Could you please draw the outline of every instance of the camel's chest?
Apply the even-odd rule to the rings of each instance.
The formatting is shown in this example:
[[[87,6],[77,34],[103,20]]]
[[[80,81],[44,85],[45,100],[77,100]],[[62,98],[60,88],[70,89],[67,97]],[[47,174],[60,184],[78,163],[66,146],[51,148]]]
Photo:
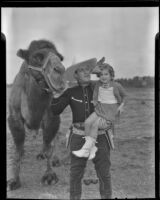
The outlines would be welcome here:
[[[21,109],[22,115],[24,119],[26,124],[32,129],[38,129],[40,125],[42,119],[46,108],[46,106],[42,105],[40,103],[41,100],[39,98],[39,102],[30,102],[26,94],[23,92],[21,96]]]

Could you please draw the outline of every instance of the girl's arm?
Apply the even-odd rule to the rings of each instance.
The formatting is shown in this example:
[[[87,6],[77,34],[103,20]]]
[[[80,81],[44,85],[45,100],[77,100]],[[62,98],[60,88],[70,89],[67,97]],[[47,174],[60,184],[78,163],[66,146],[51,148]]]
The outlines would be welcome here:
[[[126,102],[127,93],[126,92],[123,86],[119,83],[117,84],[119,91],[120,95],[122,99],[121,103],[118,108],[117,112],[120,114],[122,113],[124,109],[123,108]]]
[[[127,94],[123,86],[119,83],[117,83],[117,84],[121,98],[122,98],[121,104],[124,105],[126,101]]]

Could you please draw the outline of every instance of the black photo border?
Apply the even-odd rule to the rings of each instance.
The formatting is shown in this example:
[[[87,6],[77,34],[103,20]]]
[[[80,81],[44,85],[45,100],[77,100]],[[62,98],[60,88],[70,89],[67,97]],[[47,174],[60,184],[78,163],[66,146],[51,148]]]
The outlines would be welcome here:
[[[100,1],[84,0],[80,1],[72,0],[66,0],[48,1],[43,0],[35,1],[36,0],[31,1],[21,0],[18,1],[14,0],[2,0],[1,3],[1,8],[6,7],[4,8],[11,7],[158,7],[159,9],[159,0],[108,0],[103,1],[99,0]],[[159,63],[160,57],[159,48],[160,50],[159,43],[159,34],[158,32],[155,36],[155,193],[156,197],[152,199],[156,199],[160,198],[160,187],[159,183],[160,177],[159,171],[160,173],[159,165],[160,159],[159,148],[160,144],[159,131],[160,122],[159,118],[160,110],[159,104],[160,88],[159,89],[160,82],[160,78],[159,69],[160,65]],[[1,101],[5,104],[1,104],[1,111],[3,118],[2,120],[4,120],[3,125],[6,124],[6,110],[4,106],[2,105],[6,105],[6,40],[5,36],[1,31],[1,59],[2,57],[1,64],[1,74],[3,75],[1,79],[1,91],[4,91],[2,96],[1,97]],[[4,134],[5,127],[3,128],[1,127],[2,132],[1,137],[3,141],[0,146],[1,146],[2,150],[1,152],[5,152],[3,155],[4,156],[3,163],[4,174],[1,170],[1,175],[3,175],[4,179],[1,178],[1,181],[5,181],[0,185],[4,185],[4,192],[0,192],[6,199],[7,193],[5,197],[6,189],[6,175],[5,177],[6,171],[6,157],[6,144],[6,134]]]

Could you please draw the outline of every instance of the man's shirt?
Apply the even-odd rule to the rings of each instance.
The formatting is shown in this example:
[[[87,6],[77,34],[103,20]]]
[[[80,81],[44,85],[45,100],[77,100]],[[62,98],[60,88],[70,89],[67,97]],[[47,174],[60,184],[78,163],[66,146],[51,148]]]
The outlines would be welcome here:
[[[79,85],[72,88],[68,88],[59,98],[53,98],[51,105],[51,108],[53,112],[53,114],[57,115],[62,113],[65,108],[69,105],[70,106],[72,111],[73,123],[80,122],[84,122],[88,117],[94,110],[93,101],[93,88],[91,84],[89,86],[83,87]]]

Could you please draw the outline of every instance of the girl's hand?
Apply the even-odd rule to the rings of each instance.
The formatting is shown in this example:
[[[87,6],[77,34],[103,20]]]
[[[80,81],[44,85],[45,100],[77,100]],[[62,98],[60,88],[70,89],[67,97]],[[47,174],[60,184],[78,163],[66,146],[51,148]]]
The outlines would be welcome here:
[[[120,115],[124,110],[123,106],[124,108],[124,104],[123,103],[118,107],[117,112],[117,114]]]

